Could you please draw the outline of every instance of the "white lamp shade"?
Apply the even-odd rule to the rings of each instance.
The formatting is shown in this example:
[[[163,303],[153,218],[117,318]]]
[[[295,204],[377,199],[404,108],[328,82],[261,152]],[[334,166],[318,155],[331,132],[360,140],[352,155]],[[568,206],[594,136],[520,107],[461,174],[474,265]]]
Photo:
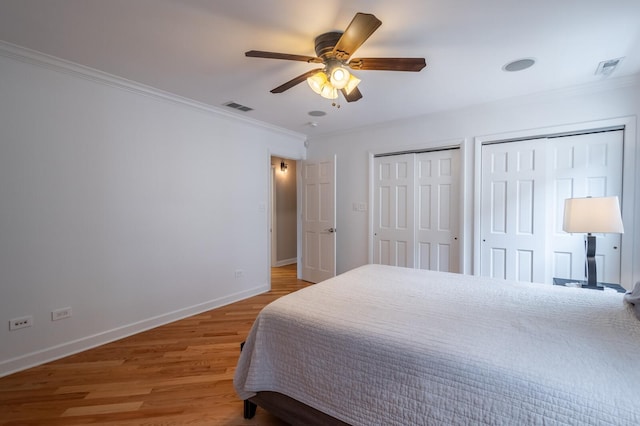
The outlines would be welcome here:
[[[571,198],[565,200],[563,230],[570,233],[624,233],[618,197],[615,196],[611,197],[599,197]]]

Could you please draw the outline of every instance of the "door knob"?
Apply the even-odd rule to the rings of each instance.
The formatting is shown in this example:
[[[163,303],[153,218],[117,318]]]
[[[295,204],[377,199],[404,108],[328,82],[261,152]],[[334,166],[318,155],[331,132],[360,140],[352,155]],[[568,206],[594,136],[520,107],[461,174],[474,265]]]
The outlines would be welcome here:
[[[330,233],[335,233],[336,231],[336,229],[332,227],[333,228],[329,228],[324,231],[326,231]]]

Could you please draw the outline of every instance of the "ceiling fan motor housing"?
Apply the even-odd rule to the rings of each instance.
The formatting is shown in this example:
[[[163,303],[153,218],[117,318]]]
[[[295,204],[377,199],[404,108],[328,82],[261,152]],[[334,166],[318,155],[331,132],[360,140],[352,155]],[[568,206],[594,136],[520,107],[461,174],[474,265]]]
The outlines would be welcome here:
[[[322,58],[324,62],[329,59],[333,59],[333,55],[332,53],[335,46],[340,39],[343,33],[341,32],[328,32],[315,37],[315,51],[318,57]]]

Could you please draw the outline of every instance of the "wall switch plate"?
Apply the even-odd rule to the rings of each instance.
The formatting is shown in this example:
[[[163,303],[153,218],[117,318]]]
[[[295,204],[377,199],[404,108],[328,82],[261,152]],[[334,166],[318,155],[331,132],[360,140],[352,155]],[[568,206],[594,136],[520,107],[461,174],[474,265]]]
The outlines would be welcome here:
[[[72,311],[71,307],[65,307],[67,308],[63,308],[55,310],[51,312],[51,317],[52,321],[55,321],[71,317],[72,315]]]
[[[235,271],[235,277],[236,279],[240,279],[244,277],[244,271],[240,269],[239,269]]]
[[[30,315],[26,316],[12,319],[9,322],[9,329],[13,331],[14,330],[16,330],[27,327],[31,327],[33,324],[33,317]]]

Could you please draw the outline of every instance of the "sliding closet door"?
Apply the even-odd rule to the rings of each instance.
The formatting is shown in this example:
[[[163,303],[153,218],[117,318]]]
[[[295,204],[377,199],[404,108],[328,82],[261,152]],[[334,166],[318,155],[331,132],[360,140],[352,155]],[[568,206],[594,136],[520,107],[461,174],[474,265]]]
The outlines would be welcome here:
[[[481,237],[481,275],[512,280],[543,282],[546,276],[545,247],[546,219],[545,207],[546,159],[546,145],[543,141],[535,140],[483,145],[482,150]]]
[[[417,268],[451,272],[460,272],[460,265],[458,232],[459,226],[459,150],[455,149],[417,154],[417,161],[416,180],[417,184],[416,231]]]
[[[516,280],[551,283],[554,277],[584,280],[584,234],[567,234],[562,229],[565,198],[592,196],[619,196],[621,201],[623,137],[623,131],[603,132],[484,145],[482,149],[481,174],[481,233],[480,275]],[[598,235],[596,256],[598,281],[620,283],[620,234]]]
[[[459,149],[376,157],[374,161],[374,190],[373,263],[452,272],[460,272],[460,266],[458,236],[459,220]]]
[[[555,212],[552,216],[552,228],[549,232],[552,274],[546,278],[548,282],[554,277],[583,280],[585,259],[584,246],[584,234],[567,234],[562,229],[564,202],[566,198],[594,196],[592,197],[617,196],[622,200],[623,130],[612,131],[554,138],[549,140],[552,163],[553,189],[550,211]],[[620,283],[620,256],[621,234],[596,234],[596,255],[597,275],[599,282]]]
[[[374,263],[397,266],[414,267],[415,250],[414,223],[414,199],[415,183],[414,179],[415,161],[415,154],[406,154],[383,157],[377,157],[374,161],[374,209]]]

